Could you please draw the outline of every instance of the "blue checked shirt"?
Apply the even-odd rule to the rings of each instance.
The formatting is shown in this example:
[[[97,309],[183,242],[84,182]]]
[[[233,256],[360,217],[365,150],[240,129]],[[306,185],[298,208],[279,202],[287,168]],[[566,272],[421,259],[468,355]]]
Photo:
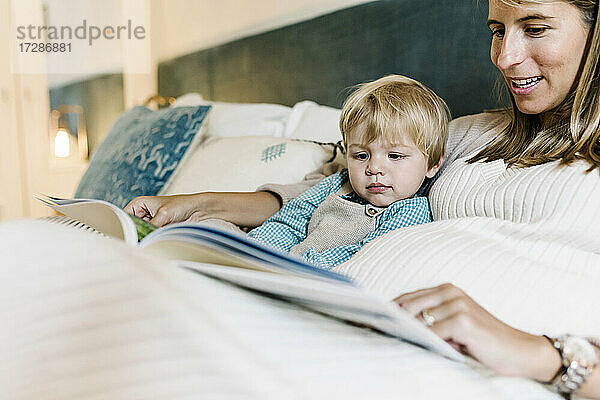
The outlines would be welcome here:
[[[348,181],[348,173],[345,169],[324,179],[319,183],[289,202],[277,213],[268,219],[260,226],[250,231],[248,235],[258,241],[286,252],[306,238],[310,219],[317,208],[330,194],[335,193]],[[344,262],[351,258],[360,248],[374,239],[390,231],[407,226],[431,222],[428,201],[426,197],[415,196],[410,198],[397,201],[388,206],[385,210],[376,216],[376,229],[368,234],[358,243],[331,248],[324,251],[318,252],[311,248],[302,255],[305,260],[317,266],[328,269]],[[362,198],[353,193],[342,197],[366,204]]]

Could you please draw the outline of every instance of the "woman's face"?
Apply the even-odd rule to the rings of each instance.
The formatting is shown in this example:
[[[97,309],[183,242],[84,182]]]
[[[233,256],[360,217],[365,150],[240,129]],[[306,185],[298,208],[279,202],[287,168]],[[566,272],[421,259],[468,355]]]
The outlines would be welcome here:
[[[515,100],[518,109],[525,114],[540,114],[555,108],[567,97],[576,79],[585,48],[589,29],[582,19],[580,11],[574,6],[563,1],[549,1],[541,3],[524,2],[515,6],[505,4],[502,0],[490,0],[488,24],[492,32],[491,57],[492,61],[501,72]]]

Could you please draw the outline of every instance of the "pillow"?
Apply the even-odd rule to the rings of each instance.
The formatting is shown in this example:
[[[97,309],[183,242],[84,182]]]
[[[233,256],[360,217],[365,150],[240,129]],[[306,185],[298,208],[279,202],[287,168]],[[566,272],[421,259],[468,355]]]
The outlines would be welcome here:
[[[305,175],[319,168],[334,155],[334,144],[320,144],[283,138],[263,137],[231,137],[227,138],[210,138],[195,149],[186,162],[173,178],[169,185],[165,186],[160,195],[209,191],[253,191],[259,186],[266,183],[289,184],[300,182]]]
[[[341,110],[330,107],[319,105],[311,101],[304,101],[294,105],[290,114],[286,128],[285,137],[307,140],[311,140],[323,142],[331,142],[335,143],[343,139],[339,127],[339,122]]]
[[[178,96],[172,104],[171,107],[182,107],[189,106],[208,105],[208,101],[205,100],[201,94],[197,93],[187,93],[179,97]]]
[[[202,95],[195,93],[189,93],[182,96],[178,97],[172,107],[195,105],[211,105],[212,109],[208,118],[206,129],[206,136],[230,137],[249,136],[267,136],[284,137],[285,130],[288,118],[292,109],[286,106],[277,104],[212,102],[203,99]]]
[[[172,108],[157,111],[153,111],[145,107],[139,106],[131,109],[119,117],[102,143],[91,157],[90,164],[79,184],[75,196],[79,198],[90,198],[106,200],[122,208],[137,195],[156,195],[186,156],[187,150],[193,147],[202,137],[201,129],[211,106],[182,107]]]

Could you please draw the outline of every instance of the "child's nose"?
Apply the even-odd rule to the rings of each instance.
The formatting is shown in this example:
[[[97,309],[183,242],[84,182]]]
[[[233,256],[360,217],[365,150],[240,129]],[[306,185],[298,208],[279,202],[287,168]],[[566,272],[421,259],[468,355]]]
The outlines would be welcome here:
[[[368,164],[367,165],[366,171],[367,175],[375,175],[379,174],[383,175],[384,172],[381,164],[377,158],[374,157],[370,159]]]

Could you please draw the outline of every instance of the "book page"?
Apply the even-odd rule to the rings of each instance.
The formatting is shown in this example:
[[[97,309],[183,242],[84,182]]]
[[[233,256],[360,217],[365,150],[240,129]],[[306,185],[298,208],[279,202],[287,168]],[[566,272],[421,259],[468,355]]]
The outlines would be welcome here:
[[[307,262],[302,258],[261,243],[243,234],[237,233],[213,226],[200,223],[178,223],[168,225],[154,231],[144,238],[139,245],[156,255],[174,259],[218,264],[307,277],[329,281],[338,281],[353,285],[353,281],[347,276],[317,267]]]
[[[310,308],[338,318],[369,326],[383,332],[423,346],[453,360],[464,361],[464,357],[420,322],[396,305],[368,294],[357,287],[345,285],[334,281],[329,282],[294,276],[289,276],[202,263],[178,262],[180,266],[245,287],[281,297]]]
[[[41,194],[33,197],[59,212],[69,217],[79,221],[92,228],[108,236],[123,240],[131,244],[137,244],[137,235],[134,224],[125,212],[110,203],[98,200],[76,199],[64,199],[49,197],[44,198]]]

